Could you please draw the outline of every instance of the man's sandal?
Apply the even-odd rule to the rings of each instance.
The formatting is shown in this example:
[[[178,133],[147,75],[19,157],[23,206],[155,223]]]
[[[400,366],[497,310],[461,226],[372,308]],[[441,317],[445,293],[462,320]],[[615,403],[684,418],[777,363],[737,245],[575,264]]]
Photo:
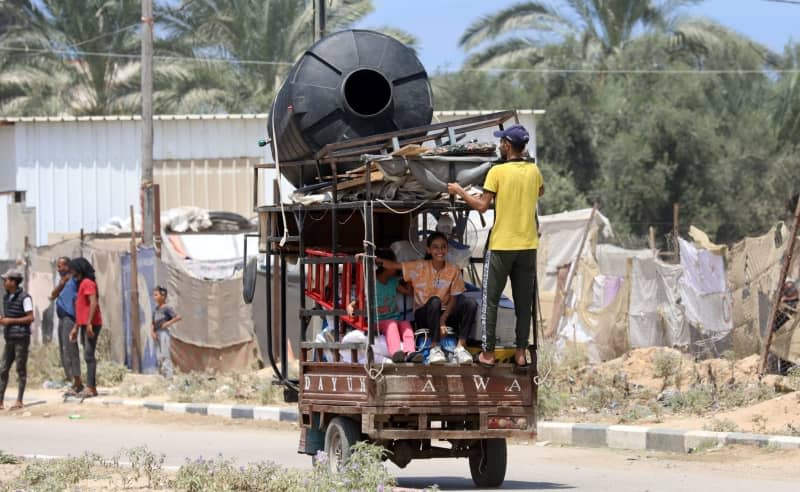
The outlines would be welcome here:
[[[476,359],[478,365],[486,369],[491,369],[495,367],[497,363],[496,359],[492,362],[491,363],[487,362],[484,362],[481,358],[479,353]]]

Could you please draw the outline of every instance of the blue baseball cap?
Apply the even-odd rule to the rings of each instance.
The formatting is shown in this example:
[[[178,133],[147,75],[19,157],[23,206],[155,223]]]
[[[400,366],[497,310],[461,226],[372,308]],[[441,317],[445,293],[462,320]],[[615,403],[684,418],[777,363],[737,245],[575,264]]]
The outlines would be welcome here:
[[[527,130],[522,125],[513,125],[503,130],[494,131],[494,136],[498,138],[504,138],[513,143],[520,145],[528,143],[530,138]]]

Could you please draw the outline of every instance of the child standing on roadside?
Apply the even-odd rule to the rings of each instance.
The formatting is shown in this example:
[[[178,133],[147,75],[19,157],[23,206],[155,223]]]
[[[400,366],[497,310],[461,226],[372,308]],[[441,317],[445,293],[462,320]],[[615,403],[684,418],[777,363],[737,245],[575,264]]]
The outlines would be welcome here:
[[[156,286],[153,293],[153,298],[156,304],[156,308],[153,313],[152,329],[151,336],[156,345],[156,351],[159,370],[163,376],[170,380],[173,377],[174,371],[171,358],[170,347],[171,336],[168,328],[181,320],[181,316],[176,313],[174,309],[166,304],[168,292],[164,287]]]

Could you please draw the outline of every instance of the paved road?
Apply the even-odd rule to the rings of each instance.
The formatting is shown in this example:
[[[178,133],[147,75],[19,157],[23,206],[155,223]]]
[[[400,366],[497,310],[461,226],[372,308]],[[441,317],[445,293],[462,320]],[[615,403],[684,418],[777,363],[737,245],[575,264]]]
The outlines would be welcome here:
[[[754,458],[740,455],[709,455],[696,458],[681,456],[669,457],[607,450],[522,446],[510,446],[509,471],[503,488],[511,490],[562,490],[635,492],[718,490],[729,492],[750,492],[754,490],[795,491],[800,480],[800,454],[761,453]],[[168,465],[179,465],[189,458],[214,456],[220,453],[239,462],[270,460],[292,467],[309,468],[310,458],[296,454],[297,432],[293,430],[275,430],[174,423],[138,423],[90,420],[71,421],[64,418],[17,417],[6,415],[0,416],[0,449],[19,455],[32,454],[58,456],[93,451],[109,457],[121,448],[145,444],[154,451],[166,454]],[[403,470],[389,465],[402,487],[421,487],[437,483],[442,490],[473,490],[466,460],[447,459],[413,462]]]

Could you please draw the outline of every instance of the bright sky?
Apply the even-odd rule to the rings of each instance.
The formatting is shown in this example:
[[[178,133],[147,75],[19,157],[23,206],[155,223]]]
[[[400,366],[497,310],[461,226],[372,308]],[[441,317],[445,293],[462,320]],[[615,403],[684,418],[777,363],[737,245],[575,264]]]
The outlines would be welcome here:
[[[470,23],[479,17],[514,4],[521,0],[373,0],[377,9],[360,23],[358,27],[374,27],[388,25],[406,30],[417,37],[420,45],[418,51],[422,61],[428,71],[458,69],[466,54],[458,47],[458,39]],[[800,5],[762,0],[707,0],[703,3],[687,10],[688,14],[710,18],[726,26],[746,35],[780,53],[790,38],[800,42]],[[554,5],[560,5],[559,0],[553,0]]]

